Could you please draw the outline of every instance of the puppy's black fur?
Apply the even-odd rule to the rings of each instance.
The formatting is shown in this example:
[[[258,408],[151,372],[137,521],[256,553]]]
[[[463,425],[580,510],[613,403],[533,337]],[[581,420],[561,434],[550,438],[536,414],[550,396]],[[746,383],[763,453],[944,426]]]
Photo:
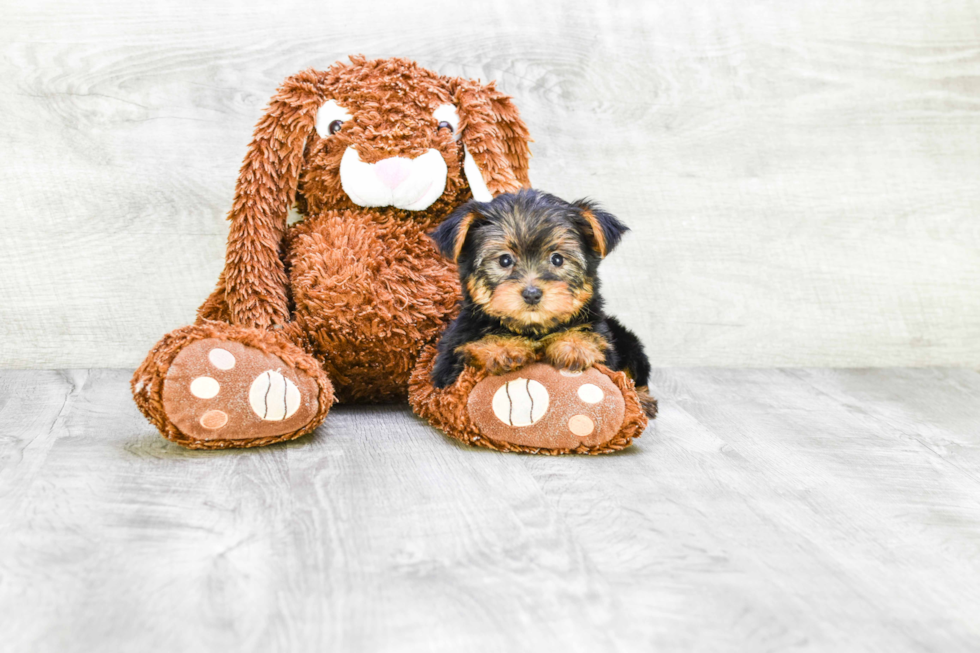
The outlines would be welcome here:
[[[460,207],[431,234],[440,251],[457,262],[463,289],[462,311],[441,337],[432,377],[435,387],[442,388],[454,383],[466,363],[459,347],[489,336],[515,337],[539,341],[568,330],[593,332],[607,342],[604,364],[614,370],[625,370],[639,387],[647,386],[651,365],[637,336],[613,317],[603,313],[597,271],[600,260],[614,248],[628,228],[593,202],[585,199],[570,203],[538,190],[523,190],[517,193],[501,195],[486,203],[472,201]]]

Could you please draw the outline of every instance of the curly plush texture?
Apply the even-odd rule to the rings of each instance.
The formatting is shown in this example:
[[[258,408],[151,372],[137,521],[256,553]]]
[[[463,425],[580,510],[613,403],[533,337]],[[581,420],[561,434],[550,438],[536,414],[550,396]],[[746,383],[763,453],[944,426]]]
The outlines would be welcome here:
[[[295,226],[289,237],[287,261],[295,305],[294,320],[287,330],[306,341],[313,354],[320,359],[338,391],[338,398],[344,402],[374,403],[406,400],[409,377],[423,344],[432,341],[456,313],[459,284],[452,266],[438,256],[430,239],[411,221],[390,221],[382,224],[366,219],[360,211],[329,212]]]
[[[477,162],[491,193],[511,192],[528,185],[529,135],[511,99],[489,84],[440,76],[404,59],[369,60],[351,56],[351,65],[337,64],[323,72],[307,70],[285,80],[257,126],[239,175],[230,221],[225,267],[215,290],[199,311],[201,317],[261,328],[287,324],[291,317],[289,291],[291,284],[282,255],[289,208],[294,204],[307,217],[344,209],[365,214],[371,220],[404,222],[422,234],[471,195],[462,170],[461,142]],[[347,147],[355,146],[362,162],[371,163],[393,156],[414,157],[435,146],[443,155],[449,168],[446,189],[437,202],[422,212],[388,208],[365,209],[355,205],[344,191],[340,179],[340,162]],[[327,138],[315,132],[316,111],[330,98],[345,106],[365,108],[355,114],[352,126]],[[461,115],[459,143],[448,134],[432,139],[432,112],[440,105],[454,103]]]
[[[136,404],[165,437],[191,448],[251,447],[294,438],[314,429],[334,402],[378,402],[405,401],[425,346],[431,346],[457,313],[461,293],[454,263],[440,256],[427,234],[455,208],[473,197],[464,163],[466,153],[476,162],[487,190],[494,195],[528,187],[529,134],[512,100],[489,83],[443,76],[400,58],[371,60],[352,55],[349,64],[338,63],[323,71],[305,70],[285,80],[256,126],[236,184],[224,267],[214,290],[199,309],[196,324],[171,333],[152,349],[132,380]],[[244,432],[198,441],[181,432],[168,417],[161,393],[170,365],[183,347],[206,337],[232,340],[277,356],[286,364],[314,378],[320,391],[315,419],[301,429],[273,437],[249,438]],[[447,164],[443,194],[424,210],[358,206],[344,190],[340,162],[351,147],[365,165],[396,157],[411,159],[435,149]],[[317,132],[317,112],[331,99],[350,114],[339,131]],[[433,112],[447,104],[454,106],[460,122],[455,134],[441,127]],[[304,217],[292,226],[286,222],[291,207]],[[609,446],[622,447],[635,435],[630,431]],[[460,409],[447,399],[444,408],[453,414]],[[412,386],[424,393],[424,383]]]
[[[425,419],[451,437],[467,444],[499,451],[551,455],[578,454],[594,455],[612,453],[628,447],[634,439],[639,437],[649,422],[634,388],[634,384],[625,373],[612,371],[600,364],[595,368],[607,376],[622,393],[625,404],[625,412],[622,427],[612,439],[592,447],[581,445],[575,448],[546,448],[525,446],[489,438],[475,425],[467,409],[468,399],[474,388],[488,376],[486,372],[466,367],[455,383],[443,389],[433,387],[430,374],[436,358],[436,348],[431,346],[424,349],[410,381],[409,401],[416,414]]]
[[[243,448],[261,446],[294,439],[312,431],[322,422],[334,400],[333,386],[317,360],[276,332],[246,328],[213,321],[201,321],[200,323],[182,328],[169,333],[154,347],[132,378],[131,387],[136,404],[142,412],[164,437],[178,444],[194,449]],[[317,399],[318,405],[314,418],[302,428],[279,435],[260,438],[236,438],[208,441],[194,439],[181,432],[168,418],[163,401],[163,386],[170,366],[179,353],[190,343],[210,338],[232,341],[275,355],[288,365],[305,373],[315,381],[319,391]]]

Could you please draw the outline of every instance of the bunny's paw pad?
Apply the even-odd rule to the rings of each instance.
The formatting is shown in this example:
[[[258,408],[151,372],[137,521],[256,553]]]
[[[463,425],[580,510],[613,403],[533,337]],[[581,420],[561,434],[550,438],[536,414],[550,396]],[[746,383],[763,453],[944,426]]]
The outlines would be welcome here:
[[[207,338],[193,342],[184,348],[172,362],[164,382],[162,398],[167,416],[180,431],[195,440],[242,440],[265,438],[297,431],[315,419],[318,407],[318,388],[316,382],[304,372],[289,366],[276,356],[234,341]]]
[[[498,376],[488,376],[475,386],[468,399],[468,411],[473,422],[485,436],[495,441],[533,448],[574,450],[583,446],[591,448],[602,445],[615,437],[624,423],[625,404],[622,392],[608,377],[595,368],[579,372],[560,370],[543,363],[535,363],[519,370]]]

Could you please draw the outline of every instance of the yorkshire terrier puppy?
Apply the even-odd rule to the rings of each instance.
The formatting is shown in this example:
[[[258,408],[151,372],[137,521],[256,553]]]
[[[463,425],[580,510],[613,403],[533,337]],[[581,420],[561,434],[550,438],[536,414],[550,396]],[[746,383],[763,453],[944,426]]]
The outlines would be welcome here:
[[[538,190],[522,190],[517,193],[500,195],[486,203],[472,201],[460,207],[431,234],[441,253],[457,262],[464,293],[460,313],[442,335],[432,376],[434,385],[440,389],[452,384],[467,364],[496,375],[515,370],[540,359],[558,368],[579,371],[601,362],[613,370],[624,370],[634,380],[645,412],[652,417],[656,415],[656,402],[646,390],[651,365],[637,336],[602,310],[603,301],[599,293],[598,265],[629,228],[587,199],[570,203]]]

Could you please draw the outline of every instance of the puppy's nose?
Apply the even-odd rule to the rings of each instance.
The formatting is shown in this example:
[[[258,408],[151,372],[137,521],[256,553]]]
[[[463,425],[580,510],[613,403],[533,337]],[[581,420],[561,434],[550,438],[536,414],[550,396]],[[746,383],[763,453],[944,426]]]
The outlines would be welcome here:
[[[525,302],[530,305],[534,305],[540,302],[543,292],[541,289],[533,286],[529,286],[524,288],[521,294]]]
[[[391,189],[395,188],[403,182],[411,173],[411,160],[400,157],[392,157],[379,161],[374,164],[375,174],[385,185]]]

